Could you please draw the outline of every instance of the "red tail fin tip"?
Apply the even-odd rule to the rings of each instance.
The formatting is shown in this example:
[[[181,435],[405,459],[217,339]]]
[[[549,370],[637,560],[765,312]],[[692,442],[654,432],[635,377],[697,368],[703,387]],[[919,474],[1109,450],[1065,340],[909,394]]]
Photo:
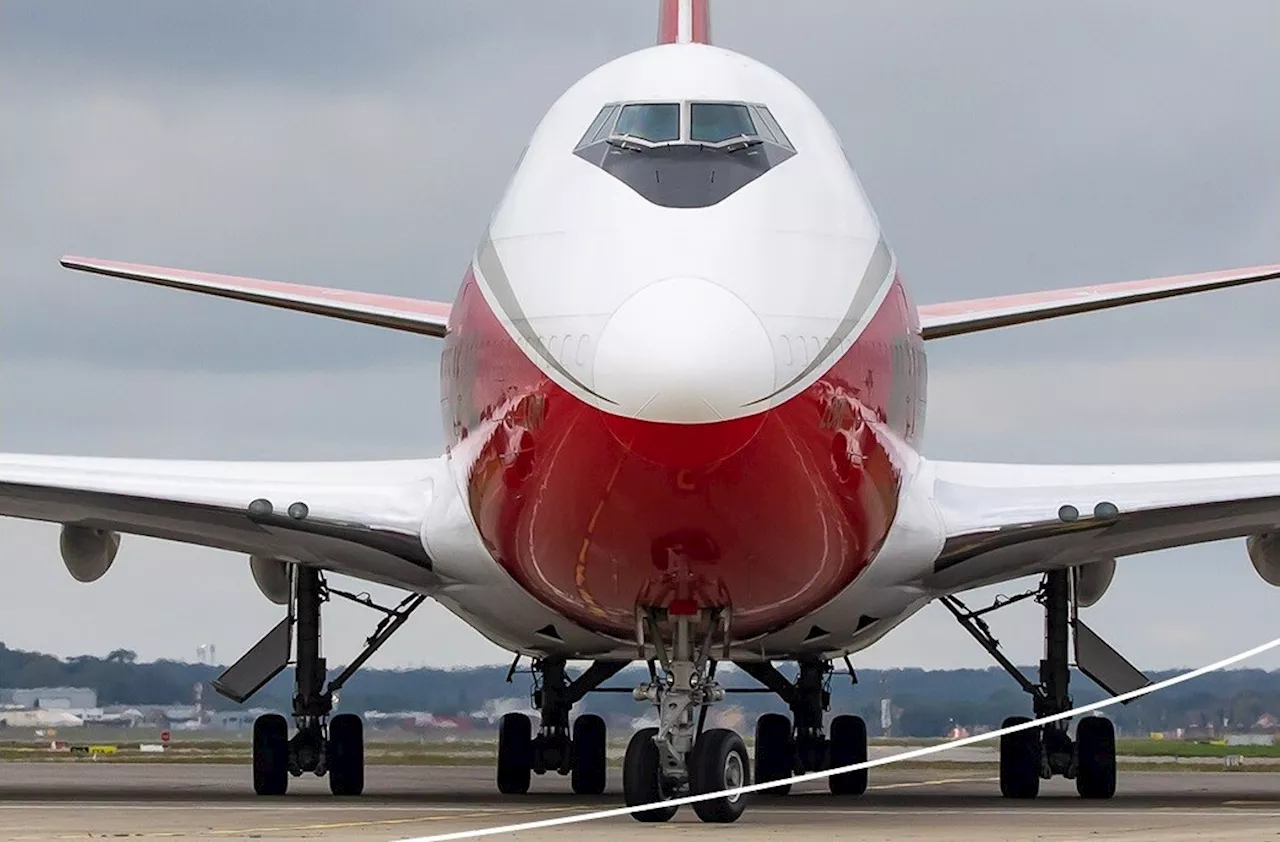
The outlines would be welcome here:
[[[710,0],[659,0],[660,6],[658,37],[658,44],[689,43],[710,44]]]

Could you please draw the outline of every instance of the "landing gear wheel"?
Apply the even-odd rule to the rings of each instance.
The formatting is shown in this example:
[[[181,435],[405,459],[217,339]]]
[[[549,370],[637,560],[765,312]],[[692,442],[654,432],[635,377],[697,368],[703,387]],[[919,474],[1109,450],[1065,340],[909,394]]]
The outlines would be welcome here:
[[[1000,740],[1000,783],[1002,795],[1007,798],[1034,799],[1039,793],[1042,759],[1042,744],[1040,731],[1035,728],[1003,735]],[[1026,717],[1011,717],[1003,721],[1002,729],[1032,721]]]
[[[571,780],[573,793],[581,795],[598,795],[604,792],[607,775],[606,744],[606,728],[604,720],[597,715],[585,714],[577,718],[574,723],[572,738],[573,766]]]
[[[758,718],[755,735],[755,780],[760,783],[789,778],[794,768],[794,748],[792,742],[792,728],[790,719],[783,714],[769,713]],[[788,794],[791,788],[791,784],[785,784],[763,791],[766,794],[779,796]]]
[[[362,793],[364,785],[364,758],[363,727],[361,719],[355,714],[345,713],[334,716],[329,723],[327,755],[329,784],[332,794],[340,796],[356,796]]]
[[[658,732],[656,728],[647,728],[636,732],[628,744],[624,760],[623,785],[625,803],[629,807],[651,804],[665,800],[660,777],[660,763],[659,750],[654,740]],[[678,806],[664,806],[635,812],[631,814],[638,822],[668,822],[678,812]]]
[[[502,717],[499,727],[497,778],[499,792],[507,795],[527,793],[530,787],[532,767],[532,725],[529,716],[519,713],[509,713]]]
[[[860,716],[842,715],[834,718],[831,723],[829,740],[830,758],[830,769],[866,762],[868,758],[868,744],[866,723]],[[828,778],[830,793],[837,795],[861,795],[866,792],[868,784],[868,769],[832,775]]]
[[[1079,720],[1076,735],[1078,766],[1076,780],[1077,791],[1081,797],[1092,799],[1109,799],[1115,794],[1117,771],[1114,724],[1104,717],[1091,716]]]
[[[736,732],[726,729],[709,729],[699,736],[689,759],[691,794],[697,795],[722,791],[750,785],[750,763],[744,741]],[[732,823],[744,813],[748,800],[745,792],[692,803],[694,811],[702,821],[710,823]]]
[[[286,719],[280,714],[264,714],[254,721],[252,757],[254,788],[256,795],[269,796],[281,796],[287,793],[289,760],[288,727]]]

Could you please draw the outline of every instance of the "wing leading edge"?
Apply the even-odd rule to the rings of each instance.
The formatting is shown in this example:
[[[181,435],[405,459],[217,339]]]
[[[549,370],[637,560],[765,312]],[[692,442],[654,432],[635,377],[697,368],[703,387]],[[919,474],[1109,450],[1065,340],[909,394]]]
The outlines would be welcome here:
[[[0,454],[0,515],[151,537],[312,565],[402,587],[412,583],[432,584],[432,565],[420,537],[439,459],[374,462],[319,463],[223,462]]]
[[[1280,528],[1280,462],[1086,466],[1020,465],[928,461],[926,481],[932,481],[937,510],[947,534],[942,553],[923,583],[928,588],[949,591],[962,590],[1079,564],[1169,548],[1271,532]]]
[[[918,310],[923,338],[936,339],[1183,295],[1255,283],[1280,278],[1280,264],[1189,275],[1080,287],[921,306]]]
[[[80,257],[66,256],[61,259],[61,265],[70,269],[303,312],[436,337],[442,337],[446,334],[451,307],[445,303],[388,295],[327,288]]]

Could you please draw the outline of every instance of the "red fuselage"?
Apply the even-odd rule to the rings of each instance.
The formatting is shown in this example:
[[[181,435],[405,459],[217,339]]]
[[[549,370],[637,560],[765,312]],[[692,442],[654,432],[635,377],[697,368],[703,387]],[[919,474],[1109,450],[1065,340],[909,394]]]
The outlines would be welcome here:
[[[702,424],[656,423],[613,415],[589,405],[551,381],[525,353],[487,304],[470,272],[455,303],[441,368],[449,448],[470,454],[466,472],[469,510],[489,551],[529,594],[576,622],[602,633],[626,636],[634,632],[637,605],[662,606],[678,612],[693,607],[730,606],[733,637],[740,639],[781,628],[819,607],[852,582],[876,555],[895,517],[901,476],[893,454],[918,438],[924,387],[923,351],[915,309],[899,277],[856,342],[809,387],[786,402],[745,418]]]

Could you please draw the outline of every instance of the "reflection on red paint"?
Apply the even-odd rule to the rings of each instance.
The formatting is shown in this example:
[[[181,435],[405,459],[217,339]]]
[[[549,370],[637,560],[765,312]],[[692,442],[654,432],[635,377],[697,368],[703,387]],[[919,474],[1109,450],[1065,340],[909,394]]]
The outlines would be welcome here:
[[[468,435],[482,437],[483,447],[460,450],[470,455],[468,502],[485,544],[508,572],[537,599],[586,627],[625,637],[633,636],[636,604],[657,605],[681,612],[693,607],[729,607],[736,638],[780,628],[829,600],[856,577],[880,548],[895,515],[900,478],[883,435],[906,436],[910,405],[892,403],[920,387],[895,365],[894,342],[911,333],[913,314],[898,283],[856,344],[814,385],[784,404],[742,420],[699,425],[658,424],[617,418],[586,404],[548,379],[510,338],[467,277],[453,316],[459,327],[446,340],[443,386],[451,448]]]

